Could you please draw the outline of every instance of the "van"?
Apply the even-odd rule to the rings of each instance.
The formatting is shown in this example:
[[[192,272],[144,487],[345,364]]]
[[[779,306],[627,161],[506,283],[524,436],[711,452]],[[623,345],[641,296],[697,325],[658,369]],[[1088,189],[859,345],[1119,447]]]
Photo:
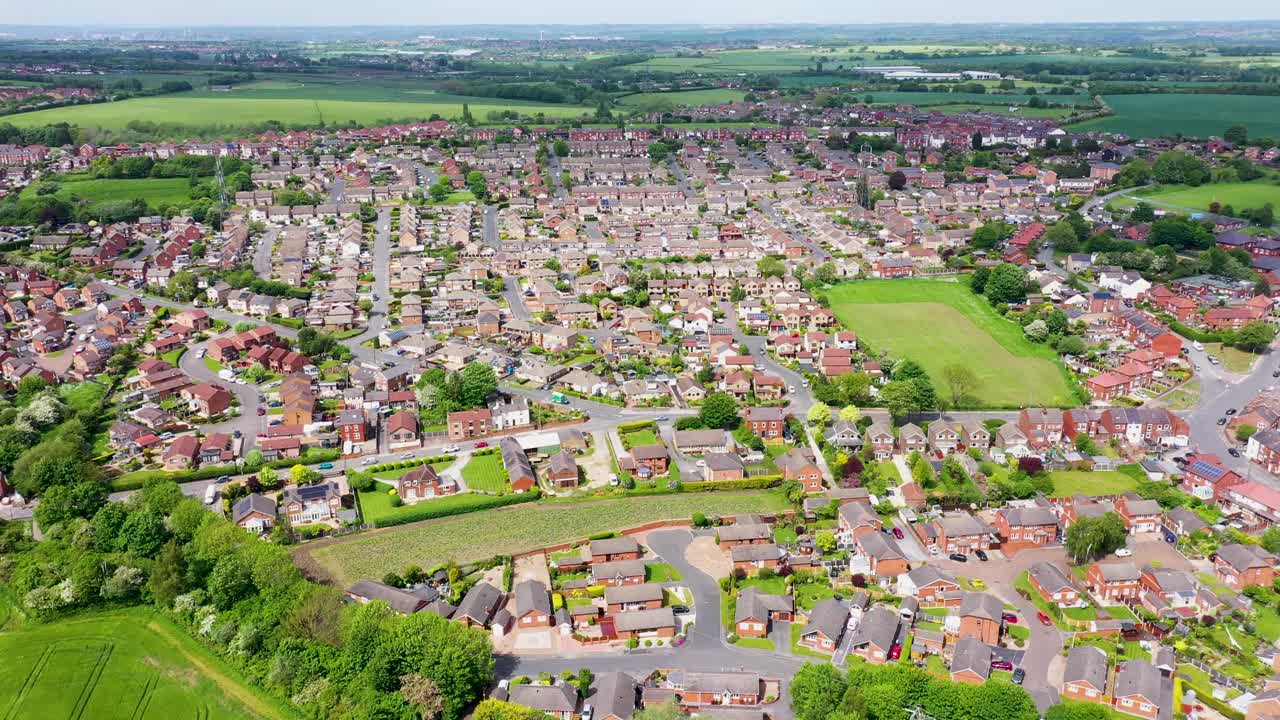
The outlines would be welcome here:
[[[212,505],[216,500],[218,492],[218,486],[215,484],[210,484],[206,490],[204,501],[206,505]]]
[[[1203,351],[1204,347],[1202,343],[1198,341],[1194,341],[1192,347],[1197,351]]]

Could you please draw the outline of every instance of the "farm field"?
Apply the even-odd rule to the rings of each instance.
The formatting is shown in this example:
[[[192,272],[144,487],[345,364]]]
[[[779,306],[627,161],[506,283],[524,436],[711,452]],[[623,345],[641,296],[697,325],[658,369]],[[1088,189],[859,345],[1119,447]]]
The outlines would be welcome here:
[[[48,720],[87,718],[102,720],[191,718],[201,720],[229,720],[250,717],[270,719],[295,717],[237,681],[217,658],[193,643],[183,632],[150,611],[142,608],[61,620],[56,624],[40,626],[0,635],[0,656],[5,657],[8,670],[0,681],[0,715],[6,718],[40,718]]]
[[[668,107],[696,106],[734,102],[741,102],[745,96],[745,92],[734,90],[717,88],[709,89],[667,92],[640,93],[624,96],[618,99],[619,104],[626,107],[644,110]]]
[[[197,127],[238,126],[277,121],[289,126],[304,126],[350,122],[365,124],[407,119],[426,120],[434,114],[449,119],[461,117],[463,102],[467,102],[474,117],[483,123],[488,113],[513,110],[530,115],[542,114],[549,118],[575,118],[590,113],[590,109],[576,106],[524,104],[491,98],[459,98],[454,96],[423,94],[420,100],[382,101],[315,99],[304,97],[263,97],[275,91],[263,93],[192,93],[50,109],[8,116],[5,120],[21,128],[62,122],[122,131],[134,120]]]
[[[1259,137],[1280,135],[1280,97],[1202,94],[1108,95],[1105,100],[1115,113],[1111,116],[1089,120],[1070,126],[1073,131],[1101,130],[1139,136],[1155,137],[1180,133],[1190,136],[1220,136],[1229,127],[1247,118],[1250,135]]]
[[[380,578],[390,571],[399,571],[411,563],[427,567],[452,558],[462,564],[502,554],[510,554],[586,537],[599,532],[618,530],[658,520],[687,519],[696,511],[712,515],[779,511],[786,506],[785,500],[775,492],[720,493],[716,492],[626,498],[615,500],[527,504],[368,532],[315,547],[302,546],[298,552],[304,564],[307,556],[338,585],[345,586],[362,578]]]
[[[94,179],[88,178],[68,181],[62,178],[56,178],[60,188],[55,196],[65,200],[76,198],[96,203],[101,202],[130,201],[140,197],[153,207],[182,204],[188,201],[190,186],[187,178]],[[24,191],[24,196],[34,195],[36,185],[30,185]]]
[[[972,104],[1006,107],[1013,105],[1025,106],[1033,96],[1021,94],[934,92],[904,92],[890,91],[886,92],[868,91],[860,96],[870,95],[876,104],[912,104],[920,107],[938,105]],[[1042,96],[1049,103],[1078,106],[1092,106],[1094,102],[1088,94],[1078,93],[1074,95]],[[1038,109],[1024,107],[1024,111]]]
[[[830,306],[842,323],[854,329],[873,350],[889,350],[895,358],[910,358],[924,367],[941,395],[948,393],[941,371],[950,364],[967,365],[977,376],[980,384],[971,394],[984,402],[967,402],[968,406],[1021,407],[1038,405],[1067,406],[1076,404],[1053,350],[1028,342],[1017,325],[998,316],[982,299],[972,294],[963,283],[928,280],[871,280],[843,284],[829,290]]]
[[[1138,199],[1189,210],[1208,211],[1209,205],[1214,202],[1232,206],[1236,209],[1257,208],[1269,203],[1280,206],[1280,183],[1273,179],[1263,178],[1253,182],[1214,183],[1193,187],[1180,185],[1166,186],[1135,192],[1132,197]]]
[[[941,112],[945,114],[954,114],[978,112],[991,114],[1018,115],[1026,117],[1039,117],[1060,119],[1070,115],[1073,111],[1067,108],[1033,108],[1019,105],[1012,113],[1007,105],[958,104],[926,105],[928,110]]]

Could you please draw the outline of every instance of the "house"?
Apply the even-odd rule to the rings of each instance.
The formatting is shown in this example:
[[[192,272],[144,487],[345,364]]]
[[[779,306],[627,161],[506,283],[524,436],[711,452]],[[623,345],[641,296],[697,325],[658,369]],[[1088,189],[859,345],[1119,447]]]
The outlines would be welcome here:
[[[409,615],[422,610],[438,598],[438,593],[428,586],[410,591],[388,585],[377,581],[361,580],[353,585],[344,592],[344,599],[350,602],[365,604],[374,601],[384,602],[395,612],[402,615]]]
[[[781,408],[775,407],[753,407],[746,408],[745,415],[745,420],[750,430],[757,436],[766,441],[783,439],[786,423],[785,411]]]
[[[224,387],[209,383],[200,383],[185,387],[179,391],[180,396],[187,401],[189,410],[199,416],[210,418],[220,415],[230,408],[232,401],[232,396]]]
[[[640,560],[620,560],[596,563],[591,566],[591,577],[593,584],[609,586],[636,585],[645,582],[646,576],[646,568],[644,562]]]
[[[676,623],[672,608],[668,607],[624,612],[613,616],[615,631],[620,639],[628,640],[634,637],[638,639],[655,638],[669,638],[675,635]]]
[[[1157,532],[1161,526],[1163,511],[1158,502],[1154,500],[1136,499],[1121,496],[1115,504],[1117,513],[1123,521],[1130,534]]]
[[[416,413],[402,411],[391,415],[384,421],[384,432],[389,449],[397,449],[419,445],[418,426],[418,419]]]
[[[850,610],[833,598],[828,598],[816,604],[809,616],[800,638],[799,643],[814,650],[833,655],[844,633]]]
[[[1141,574],[1135,566],[1129,563],[1092,563],[1086,574],[1086,583],[1090,591],[1107,605],[1135,602],[1141,590]]]
[[[341,509],[341,493],[337,482],[330,481],[311,485],[290,487],[285,490],[283,496],[283,511],[293,525],[303,525],[334,520]]]
[[[837,420],[824,436],[827,443],[840,448],[860,448],[863,443],[862,437],[855,424],[842,420]]]
[[[996,596],[982,592],[964,592],[957,613],[960,619],[958,634],[960,638],[975,638],[984,643],[994,645],[999,641],[1003,623],[1003,604]]]
[[[897,644],[900,632],[901,618],[897,612],[883,606],[878,606],[863,615],[849,643],[849,652],[873,664],[883,664],[888,660],[893,648]]]
[[[914,597],[921,607],[937,607],[958,604],[962,597],[959,584],[955,576],[933,565],[922,565],[896,578],[898,595]]]
[[[767,637],[775,620],[786,621],[791,620],[794,610],[793,598],[789,595],[776,595],[764,593],[754,586],[743,589],[736,600],[735,613],[735,632],[741,637]]]
[[[503,593],[489,583],[482,581],[473,586],[466,594],[453,614],[452,619],[467,626],[484,628],[488,626],[503,598]]]
[[[703,469],[704,479],[708,481],[740,480],[745,477],[745,467],[736,453],[718,452],[716,453],[709,453],[704,456],[704,465]]]
[[[499,443],[499,450],[512,488],[516,493],[526,492],[533,489],[536,485],[536,477],[527,454],[514,437],[506,436]]]
[[[641,445],[632,448],[630,453],[636,465],[638,473],[641,477],[650,477],[666,475],[668,473],[669,453],[665,445],[660,444]]]
[[[572,488],[577,486],[579,479],[579,469],[574,454],[566,450],[562,450],[551,457],[544,474],[548,482],[558,488]]]
[[[807,449],[793,448],[775,459],[775,465],[782,473],[785,480],[794,480],[800,483],[805,489],[806,493],[812,494],[821,493],[824,489],[822,472],[812,452]]]
[[[878,514],[869,505],[861,503],[842,504],[837,511],[837,527],[840,534],[852,540],[856,540],[865,534],[878,533],[883,527],[883,522]]]
[[[859,555],[867,560],[869,574],[876,578],[892,578],[906,573],[909,567],[906,557],[895,538],[888,534],[879,532],[861,534],[854,540]]]
[[[692,455],[699,455],[718,452],[727,452],[730,446],[728,433],[722,429],[697,429],[695,430],[678,430],[674,432],[674,442],[676,450],[682,453]]]
[[[1107,652],[1096,646],[1082,644],[1073,646],[1068,654],[1062,680],[1061,695],[1064,698],[1088,702],[1106,702],[1109,662]]]
[[[1219,547],[1214,564],[1214,573],[1217,578],[1232,588],[1239,590],[1251,585],[1271,587],[1275,578],[1276,557],[1258,546],[1237,544],[1229,544]]]
[[[993,520],[993,526],[1001,541],[1001,550],[1008,555],[1025,549],[1043,547],[1057,542],[1059,533],[1059,524],[1057,516],[1050,509],[1042,507],[1014,507],[998,509]]]
[[[605,588],[604,596],[606,607],[606,612],[611,615],[624,612],[659,608],[663,606],[664,594],[664,589],[660,584],[650,583],[645,583],[637,585],[610,586]]]
[[[1028,581],[1046,602],[1051,602],[1063,607],[1074,605],[1080,598],[1080,593],[1064,572],[1056,565],[1050,562],[1042,560],[1035,563],[1028,569]]]
[[[638,685],[633,677],[622,672],[607,672],[596,675],[593,693],[587,697],[587,702],[594,710],[593,720],[630,720],[636,709]]]
[[[955,682],[960,682],[973,685],[984,684],[990,675],[992,656],[991,646],[974,637],[963,637],[957,643],[953,652],[950,669],[950,679]]]
[[[448,413],[446,421],[450,440],[461,440],[488,436],[493,427],[492,413],[488,408],[452,412]]]
[[[914,452],[926,453],[928,450],[928,436],[920,427],[912,423],[908,423],[899,428],[898,441],[899,449],[902,454],[908,455]]]
[[[707,706],[757,706],[763,701],[764,683],[759,675],[743,672],[708,672],[674,671],[668,677],[667,685],[676,692],[681,707],[695,709]],[[715,715],[707,711],[706,715]]]
[[[592,540],[589,545],[589,553],[591,557],[591,562],[598,563],[626,560],[638,560],[641,555],[641,547],[635,539],[629,536]]]
[[[761,523],[744,523],[718,527],[716,530],[719,547],[723,550],[730,549],[737,546],[744,545],[772,543],[772,532],[768,525]]]
[[[769,543],[765,544],[744,545],[733,547],[730,551],[730,558],[735,571],[742,571],[749,575],[762,568],[777,570],[783,565],[786,555],[785,551],[776,544]]]
[[[520,684],[508,688],[508,702],[528,708],[558,720],[573,720],[578,714],[578,692],[575,686],[566,682],[562,682],[554,685]]]
[[[266,533],[274,526],[277,515],[277,506],[275,500],[257,493],[253,493],[240,498],[232,508],[232,520],[239,526],[248,531],[260,534]]]
[[[932,531],[934,544],[945,554],[959,553],[968,554],[976,550],[989,550],[995,531],[980,519],[964,511],[942,516],[926,527]]]
[[[515,585],[516,607],[515,617],[519,627],[547,627],[551,625],[552,613],[552,606],[547,586],[539,580],[527,579]]]
[[[866,430],[865,441],[871,443],[876,461],[884,461],[891,458],[895,449],[895,437],[890,427],[883,423],[874,423]]]
[[[1118,664],[1114,676],[1112,705],[1115,710],[1151,720],[1158,717],[1162,705],[1172,700],[1163,690],[1165,683],[1161,671],[1150,662],[1144,659],[1133,659]]]
[[[453,494],[459,491],[459,487],[455,480],[442,478],[431,464],[425,464],[406,471],[396,480],[396,487],[397,493],[402,500],[409,503]]]

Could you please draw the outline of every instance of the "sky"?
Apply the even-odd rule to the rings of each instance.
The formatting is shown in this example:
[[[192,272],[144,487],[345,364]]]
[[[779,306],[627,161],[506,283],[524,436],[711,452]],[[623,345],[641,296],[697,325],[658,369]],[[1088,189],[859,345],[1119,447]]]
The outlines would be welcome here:
[[[0,24],[209,25],[420,25],[453,24],[723,23],[741,24],[803,22],[833,23],[956,22],[1102,22],[1202,20],[1280,19],[1280,3],[1273,0],[1225,0],[1210,4],[1188,0],[1080,0],[1052,3],[982,0],[960,3],[950,0],[917,0],[911,3],[862,2],[843,0],[808,0],[804,2],[780,2],[776,0],[548,0],[486,0],[480,3],[460,2],[385,0],[226,0],[199,3],[188,0],[57,0],[48,2],[6,1]]]

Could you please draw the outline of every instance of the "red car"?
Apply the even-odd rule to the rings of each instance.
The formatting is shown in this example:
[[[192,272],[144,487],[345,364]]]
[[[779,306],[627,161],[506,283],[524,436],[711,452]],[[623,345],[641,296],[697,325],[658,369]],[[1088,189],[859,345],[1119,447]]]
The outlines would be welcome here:
[[[489,445],[487,441],[479,441],[474,446],[475,449],[481,449],[485,448]]]
[[[889,654],[889,659],[896,660],[900,659],[902,649],[902,645],[893,645]]]
[[[1013,666],[1010,662],[1001,660],[993,660],[989,666],[993,669],[1007,671],[1012,671]]]
[[[904,533],[901,528],[893,527],[892,532],[895,538],[900,539],[904,539]]]
[[[1037,616],[1040,622],[1044,625],[1048,626],[1052,626],[1053,623],[1051,619],[1046,613],[1042,612],[1038,612]]]
[[[1007,623],[1018,624],[1018,618],[1016,614],[1009,612],[1004,612],[1002,616],[1003,621]]]

